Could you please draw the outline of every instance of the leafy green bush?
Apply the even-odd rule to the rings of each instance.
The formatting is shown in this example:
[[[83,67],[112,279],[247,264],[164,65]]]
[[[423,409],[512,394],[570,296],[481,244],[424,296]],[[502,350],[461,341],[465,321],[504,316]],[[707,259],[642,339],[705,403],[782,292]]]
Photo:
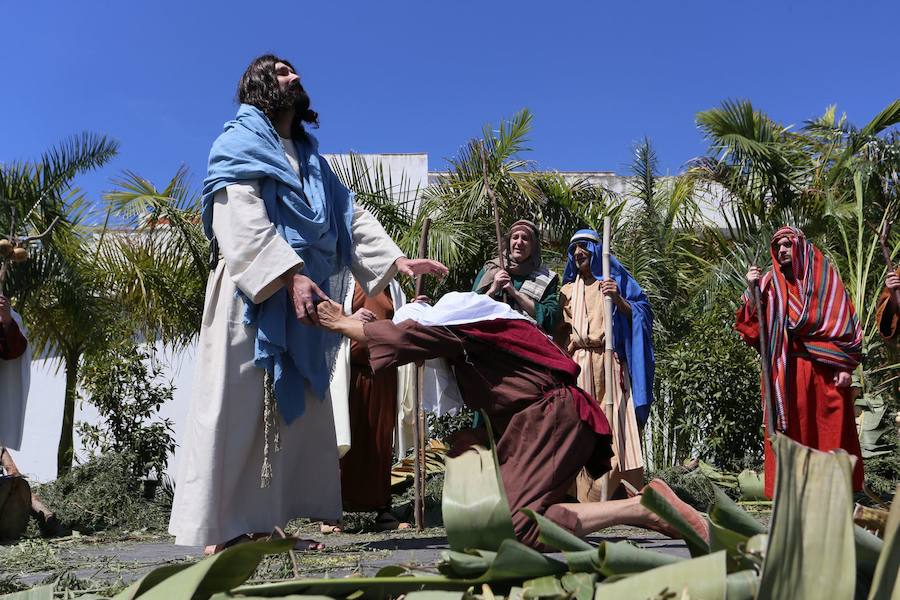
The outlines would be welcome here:
[[[892,498],[900,481],[900,447],[895,447],[892,453],[864,460],[865,481],[867,486],[880,496],[887,499]]]
[[[720,305],[711,312],[698,316],[687,336],[657,351],[656,400],[650,422],[652,445],[649,452],[657,469],[672,465],[696,455],[724,470],[737,471],[762,462],[762,417],[758,355],[741,341],[733,329],[733,315],[729,307]]]
[[[475,412],[463,406],[460,411],[455,415],[446,414],[438,417],[430,413],[427,415],[428,425],[430,436],[441,441],[445,441],[454,433],[459,430],[472,427]]]
[[[52,507],[58,519],[73,529],[85,533],[114,529],[136,530],[143,529],[162,532],[166,530],[172,502],[172,489],[168,485],[157,491],[156,498],[151,501],[144,499],[141,482],[135,478],[132,470],[136,459],[129,455],[109,452],[92,458],[86,463],[76,466],[66,475],[52,482],[39,486],[36,491],[48,506]]]
[[[165,471],[169,453],[175,449],[174,430],[170,419],[155,420],[162,405],[172,399],[174,388],[171,383],[158,381],[160,372],[146,351],[131,344],[127,344],[88,358],[84,367],[82,385],[92,405],[96,406],[103,421],[97,425],[78,423],[78,430],[85,448],[90,451],[115,452],[134,459],[130,469],[136,478],[145,476],[153,469],[159,477]]]

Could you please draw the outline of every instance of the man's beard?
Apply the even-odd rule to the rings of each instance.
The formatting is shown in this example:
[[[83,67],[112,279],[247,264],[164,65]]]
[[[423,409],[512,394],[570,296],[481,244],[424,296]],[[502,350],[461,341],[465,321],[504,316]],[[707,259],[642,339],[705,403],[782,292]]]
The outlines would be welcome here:
[[[279,90],[276,98],[275,107],[277,111],[293,109],[299,117],[305,116],[309,110],[311,103],[310,99],[304,88],[297,81],[296,84],[289,86],[287,90]]]

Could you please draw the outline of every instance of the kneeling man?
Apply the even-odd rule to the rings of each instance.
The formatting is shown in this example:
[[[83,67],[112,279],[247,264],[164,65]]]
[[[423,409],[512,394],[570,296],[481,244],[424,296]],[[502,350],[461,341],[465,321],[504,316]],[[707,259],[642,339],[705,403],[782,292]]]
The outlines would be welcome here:
[[[615,524],[631,524],[674,533],[652,513],[644,508],[637,497],[626,500],[580,504],[560,504],[581,469],[586,467],[595,478],[609,471],[612,453],[610,427],[598,405],[576,383],[579,367],[532,323],[505,305],[481,294],[449,292],[433,307],[420,303],[408,304],[397,311],[393,321],[362,322],[344,315],[339,305],[328,300],[317,305],[321,326],[368,345],[370,365],[374,371],[437,358],[445,359],[453,367],[462,397],[469,408],[486,411],[495,432],[501,475],[509,502],[516,536],[521,542],[540,549],[537,526],[519,510],[527,507],[582,536]],[[706,535],[704,523],[697,512],[680,502],[660,480],[651,484],[674,500],[686,515]]]

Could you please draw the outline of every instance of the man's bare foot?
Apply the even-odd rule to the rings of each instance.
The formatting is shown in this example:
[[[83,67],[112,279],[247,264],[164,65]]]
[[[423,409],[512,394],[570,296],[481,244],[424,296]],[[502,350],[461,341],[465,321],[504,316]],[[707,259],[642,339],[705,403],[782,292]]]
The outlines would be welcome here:
[[[410,523],[399,521],[394,515],[389,512],[383,512],[377,516],[375,526],[378,531],[386,531],[402,529],[408,529],[411,527]]]
[[[320,551],[326,548],[326,544],[310,539],[295,538],[294,551]]]
[[[710,538],[709,530],[709,526],[705,518],[695,509],[680,499],[674,491],[661,479],[654,479],[643,488],[642,492],[648,488],[651,488],[662,496],[674,507],[701,538],[708,542]],[[653,512],[649,511],[656,520],[661,521]],[[676,533],[676,538],[681,536]]]

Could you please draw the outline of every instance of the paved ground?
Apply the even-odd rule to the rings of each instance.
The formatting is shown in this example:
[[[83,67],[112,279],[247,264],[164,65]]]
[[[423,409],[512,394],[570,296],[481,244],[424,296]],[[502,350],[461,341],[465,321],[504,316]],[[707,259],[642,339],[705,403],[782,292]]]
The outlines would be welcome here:
[[[15,546],[0,547],[0,577],[17,577],[23,584],[34,585],[65,572],[80,579],[111,583],[128,583],[162,565],[202,558],[202,547],[174,546],[170,537],[139,535],[117,540],[100,537],[79,537],[48,541],[30,540]],[[443,529],[435,528],[418,534],[412,531],[315,536],[328,544],[326,551],[297,553],[300,575],[304,577],[345,577],[351,575],[373,575],[384,566],[400,565],[425,571],[432,571],[441,560],[441,553],[449,548]],[[687,550],[683,543],[638,528],[621,527],[610,529],[589,539],[593,542],[628,540],[640,546],[666,553],[687,556]],[[292,577],[292,567],[286,557],[266,558],[255,578],[267,580]]]

